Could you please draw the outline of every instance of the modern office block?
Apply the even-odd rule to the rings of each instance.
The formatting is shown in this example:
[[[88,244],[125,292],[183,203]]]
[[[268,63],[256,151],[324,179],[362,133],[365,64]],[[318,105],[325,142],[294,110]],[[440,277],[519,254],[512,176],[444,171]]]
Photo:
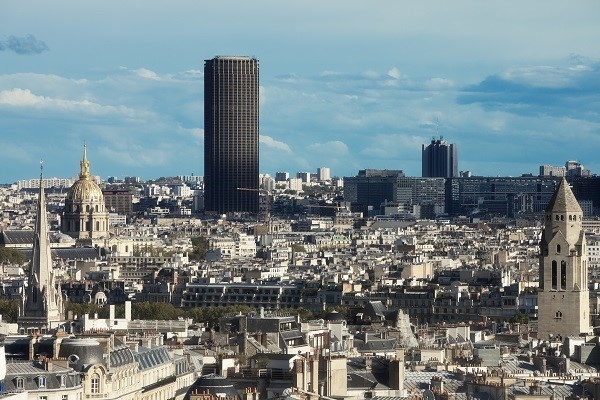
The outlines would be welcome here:
[[[259,208],[259,61],[254,58],[239,56],[219,56],[205,61],[204,70],[204,163],[205,211],[218,213],[239,212],[257,213]]]
[[[446,141],[441,139],[433,139],[429,145],[422,145],[422,177],[433,177],[450,178],[458,176],[458,163],[457,144],[450,144]]]

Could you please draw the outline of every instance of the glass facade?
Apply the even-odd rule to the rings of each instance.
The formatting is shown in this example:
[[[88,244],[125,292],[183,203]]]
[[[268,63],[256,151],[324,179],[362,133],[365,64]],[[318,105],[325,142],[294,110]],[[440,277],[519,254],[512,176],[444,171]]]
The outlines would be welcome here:
[[[239,212],[259,213],[259,205],[259,64],[257,59],[248,57],[216,57],[205,61],[204,70],[204,160],[205,211],[218,213]]]

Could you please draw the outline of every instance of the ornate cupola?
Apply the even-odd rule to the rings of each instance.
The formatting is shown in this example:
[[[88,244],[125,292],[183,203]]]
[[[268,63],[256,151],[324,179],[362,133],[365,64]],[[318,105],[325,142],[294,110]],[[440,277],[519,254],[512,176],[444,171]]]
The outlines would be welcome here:
[[[90,170],[90,164],[87,158],[86,146],[84,145],[83,157],[80,163],[80,169],[79,178],[68,191],[65,201],[65,206],[62,216],[61,227],[61,231],[76,239],[100,239],[108,236],[109,225],[107,212],[102,191],[98,185],[92,178]]]

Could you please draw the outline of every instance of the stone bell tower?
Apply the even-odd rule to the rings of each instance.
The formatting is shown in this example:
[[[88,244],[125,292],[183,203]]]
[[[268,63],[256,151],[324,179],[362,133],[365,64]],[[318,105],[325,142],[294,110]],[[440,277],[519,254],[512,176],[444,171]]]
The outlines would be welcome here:
[[[546,340],[551,336],[556,337],[578,336],[591,333],[590,320],[589,292],[587,283],[588,269],[588,262],[585,235],[582,226],[583,212],[564,177],[559,184],[545,212],[545,224],[540,244],[539,286],[538,297],[538,338]]]

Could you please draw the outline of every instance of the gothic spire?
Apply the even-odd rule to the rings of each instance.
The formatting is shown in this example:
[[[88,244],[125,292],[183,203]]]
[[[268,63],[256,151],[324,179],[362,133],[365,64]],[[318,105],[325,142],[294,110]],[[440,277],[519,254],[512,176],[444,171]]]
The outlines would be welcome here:
[[[62,296],[55,286],[51,250],[48,229],[48,223],[43,182],[43,162],[41,162],[40,182],[32,257],[29,271],[28,284],[25,297],[22,304],[18,321],[19,325],[25,329],[30,328],[48,330],[62,320]]]

